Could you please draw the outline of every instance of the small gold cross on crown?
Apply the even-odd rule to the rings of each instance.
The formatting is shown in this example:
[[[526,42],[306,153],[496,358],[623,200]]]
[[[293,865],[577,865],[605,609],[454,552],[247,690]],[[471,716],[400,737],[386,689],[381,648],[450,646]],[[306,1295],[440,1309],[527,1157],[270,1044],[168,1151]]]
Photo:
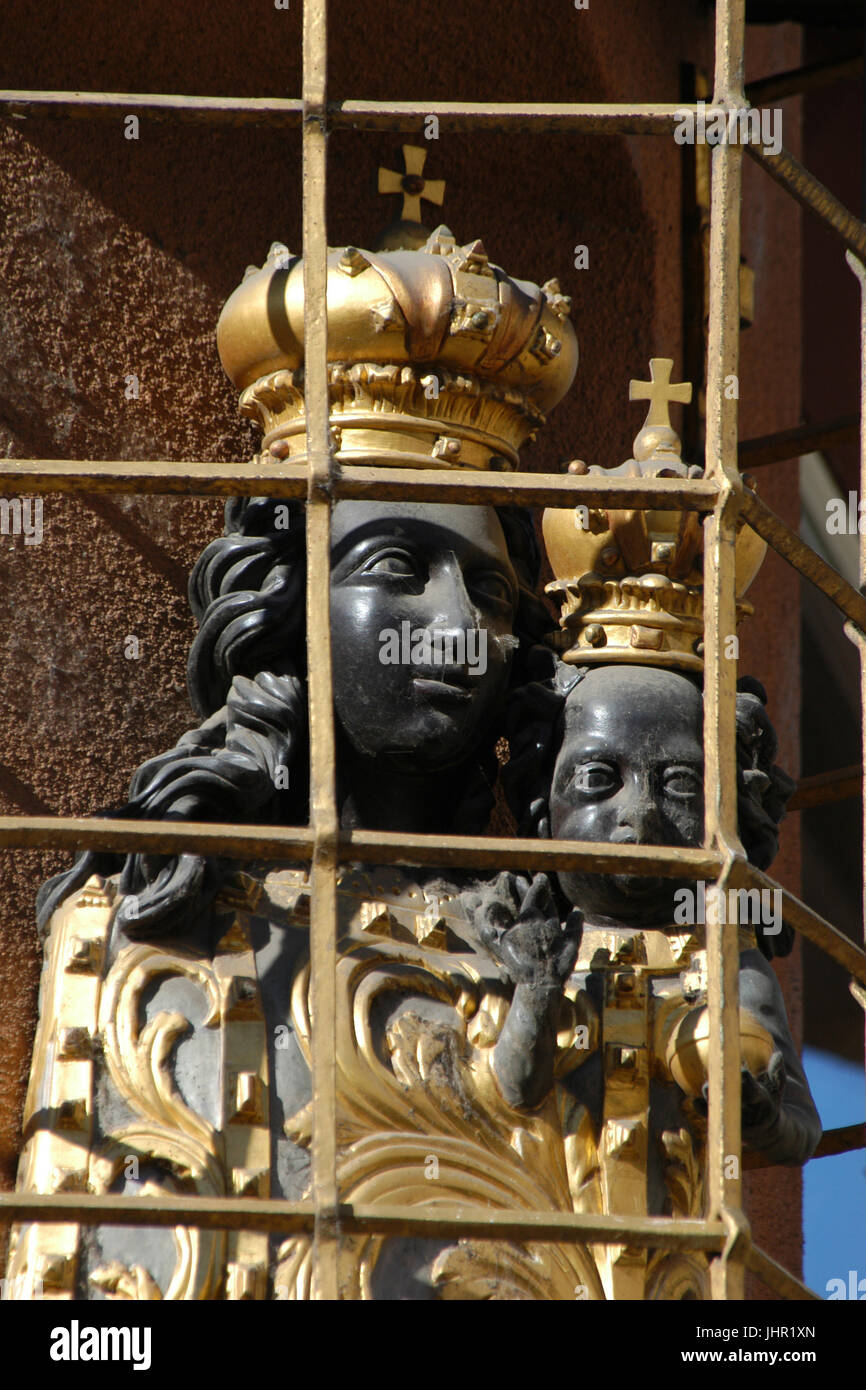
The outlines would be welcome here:
[[[405,172],[401,173],[382,167],[378,171],[378,190],[380,194],[403,193],[401,220],[421,222],[421,203],[422,199],[441,207],[444,200],[445,180],[424,180],[422,173],[428,152],[419,146],[403,145]]]
[[[671,383],[673,359],[652,358],[650,362],[651,381],[647,382],[633,379],[629,381],[629,400],[645,399],[650,402],[644,426],[634,440],[634,458],[643,462],[656,452],[680,455],[680,439],[671,426],[669,409],[671,402],[690,403],[692,396],[692,383]]]

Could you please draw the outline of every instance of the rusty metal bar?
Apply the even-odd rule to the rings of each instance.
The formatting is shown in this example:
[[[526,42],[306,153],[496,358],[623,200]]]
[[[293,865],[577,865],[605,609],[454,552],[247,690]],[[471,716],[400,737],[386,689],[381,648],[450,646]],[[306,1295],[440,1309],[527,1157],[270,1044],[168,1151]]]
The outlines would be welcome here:
[[[815,214],[831,229],[839,235],[846,247],[862,259],[866,259],[866,226],[856,217],[822,184],[784,148],[777,154],[772,154],[760,145],[748,143],[744,147],[753,159],[800,204]]]
[[[715,484],[705,479],[682,480],[673,478],[636,479],[598,475],[468,472],[345,465],[332,477],[331,494],[335,500],[373,498],[377,500],[450,501],[486,505],[566,506],[572,501],[590,506],[647,509],[680,506],[687,510],[711,511],[717,492]],[[0,494],[102,493],[210,496],[259,495],[306,498],[310,476],[306,464],[265,467],[252,463],[90,461],[86,460],[3,460],[0,464]]]
[[[740,469],[751,469],[802,456],[817,451],[824,451],[859,440],[860,419],[858,415],[847,415],[835,421],[814,425],[806,424],[783,431],[741,442],[738,449]]]
[[[846,255],[847,263],[859,281],[861,301],[860,336],[860,388],[861,394],[860,479],[860,498],[866,498],[866,268],[862,255],[859,259],[849,249]],[[845,630],[857,648],[860,661],[861,706],[861,756],[866,762],[866,638],[862,625],[847,624]],[[862,906],[864,941],[866,941],[866,779],[862,786],[863,843],[862,852]],[[859,533],[859,575],[861,592],[866,590],[866,534]],[[858,1001],[866,1007],[865,979],[861,974],[858,978],[861,988],[852,985],[852,992]]]
[[[745,91],[747,101],[754,106],[764,105],[815,90],[836,82],[859,76],[863,69],[863,54],[841,59],[831,59],[802,66],[798,68],[757,80],[747,85]]]
[[[710,216],[706,458],[707,472],[719,489],[714,510],[704,523],[704,653],[705,843],[726,858],[714,892],[723,892],[734,858],[744,855],[737,831],[735,744],[736,665],[725,657],[726,638],[736,630],[735,595],[735,544],[740,485],[737,464],[737,401],[723,387],[738,371],[740,227],[742,147],[725,142],[713,149]],[[743,1232],[741,1175],[739,991],[739,954],[736,934],[725,930],[711,906],[716,899],[710,891],[706,927],[710,1040],[708,1079],[707,1189],[710,1216]],[[725,107],[742,105],[746,0],[719,0],[716,7],[714,104]],[[715,1301],[743,1298],[744,1272],[737,1242],[710,1263],[711,1296]]]
[[[784,1300],[799,1301],[822,1301],[821,1296],[811,1290],[801,1281],[787,1271],[775,1260],[757,1247],[751,1246],[745,1257],[746,1266],[755,1275],[773,1292],[778,1293]]]
[[[816,1150],[810,1161],[830,1156],[834,1156],[866,1148],[866,1124],[860,1123],[839,1127],[824,1132]]]
[[[559,104],[415,101],[387,102],[348,100],[333,110],[332,120],[336,126],[365,130],[385,130],[422,131],[427,116],[436,115],[441,127],[449,132],[501,131],[550,134],[558,132],[624,134],[668,134],[677,129],[679,113],[698,108],[687,103],[567,103]]]
[[[327,0],[305,0],[303,11],[303,212],[305,401],[309,473],[308,503],[306,512],[308,685],[310,708],[310,818],[314,841],[311,875],[311,1011],[315,1021],[312,1036],[312,1189],[315,1211],[313,1251],[313,1292],[315,1299],[333,1301],[339,1297],[339,1249],[337,1165],[336,995],[337,933],[337,823],[330,617],[330,534],[332,469],[328,377],[326,189],[327,126],[325,109],[327,70]]]
[[[740,503],[742,516],[778,553],[831,600],[859,630],[866,630],[866,597],[860,593],[792,531],[783,520],[749,489],[744,489]]]
[[[724,1241],[724,1229],[719,1222],[661,1217],[611,1216],[565,1212],[479,1208],[468,1204],[444,1202],[433,1211],[418,1206],[341,1204],[338,1214],[343,1231],[398,1236],[496,1238],[506,1240],[606,1243],[628,1237],[629,1244],[662,1249],[720,1250]],[[81,1224],[148,1226],[195,1226],[202,1229],[240,1229],[284,1235],[310,1229],[316,1218],[315,1203],[251,1198],[92,1196],[88,1194],[30,1194],[0,1192],[0,1222],[21,1221],[55,1222],[72,1219]]]
[[[476,836],[409,835],[405,833],[353,830],[339,833],[335,845],[341,862],[468,867],[536,868],[540,870],[575,869],[643,875],[652,867],[661,876],[710,879],[719,871],[719,855],[700,849],[596,843]],[[0,816],[0,849],[86,849],[117,853],[197,853],[238,860],[292,859],[305,864],[314,858],[315,834],[310,828],[266,825],[240,826],[220,823],[22,816]]]
[[[82,92],[0,89],[0,114],[22,119],[33,116],[55,118],[121,119],[127,113],[145,113],[152,119],[209,122],[232,126],[244,124],[301,127],[304,101],[297,98],[250,98],[169,94]]]
[[[862,1122],[842,1127],[838,1127],[824,1132],[818,1146],[808,1162],[813,1162],[822,1158],[856,1151],[866,1148],[866,1125]],[[762,1154],[755,1152],[746,1152],[743,1157],[743,1168],[747,1171],[769,1168],[775,1165]]]
[[[346,100],[321,104],[330,128],[421,132],[428,117],[434,114],[448,132],[486,130],[550,134],[558,131],[622,134],[668,134],[676,129],[678,113],[697,108],[686,103],[578,103],[365,101]],[[0,90],[0,107],[13,117],[46,116],[118,119],[128,112],[148,113],[152,118],[217,122],[226,125],[254,124],[284,127],[302,124],[304,101],[296,99],[211,97],[157,94],[14,90]],[[704,113],[709,120],[714,113],[708,106]]]
[[[731,870],[730,883],[735,888],[754,888],[760,891],[779,891],[782,895],[782,915],[785,922],[806,937],[835,960],[858,981],[866,985],[866,952],[837,928],[827,921],[788,890],[746,860],[738,860]]]
[[[863,764],[857,763],[842,768],[801,779],[794,794],[788,803],[786,809],[788,813],[806,810],[821,805],[829,804],[861,795],[863,772]]]

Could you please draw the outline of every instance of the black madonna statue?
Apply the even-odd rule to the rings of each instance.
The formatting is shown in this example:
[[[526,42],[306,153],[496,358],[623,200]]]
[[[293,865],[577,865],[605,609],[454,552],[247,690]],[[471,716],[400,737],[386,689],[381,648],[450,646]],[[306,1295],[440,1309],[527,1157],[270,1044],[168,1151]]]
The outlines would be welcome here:
[[[87,855],[41,891],[45,966],[18,1184],[29,1191],[304,1196],[310,1177],[309,876],[297,864],[239,866],[186,854],[176,857]],[[505,706],[529,674],[533,645],[550,623],[536,595],[538,560],[532,525],[518,509],[340,501],[333,510],[331,589],[340,813],[343,825],[422,832],[482,832],[489,820]],[[345,1200],[428,1205],[459,1200],[502,1208],[571,1209],[571,1197],[555,1105],[528,1112],[504,1098],[492,1058],[512,993],[510,975],[477,934],[464,879],[355,865],[340,873],[337,1044],[340,1192]],[[506,470],[574,378],[577,344],[558,285],[514,281],[490,262],[479,240],[462,247],[443,226],[417,249],[337,250],[328,256],[330,418],[339,462]],[[200,628],[189,661],[189,692],[202,724],[136,772],[122,816],[304,824],[308,810],[304,518],[297,506],[257,497],[226,506],[226,536],[209,544],[192,574],[189,596]],[[312,1297],[311,1248],[305,1235],[281,1243],[259,1234],[41,1224],[13,1230],[8,1283],[56,1298],[301,1299]],[[604,1297],[596,1265],[584,1249],[356,1238],[343,1241],[341,1294],[348,1298]],[[275,244],[263,269],[253,267],[220,316],[218,342],[224,367],[241,392],[241,408],[261,424],[268,456],[291,460],[304,454],[303,281],[301,262]]]
[[[493,1056],[501,1089],[515,1107],[537,1107],[553,1091],[563,1114],[575,1210],[610,1214],[702,1215],[709,1020],[704,927],[711,911],[739,935],[743,1139],[773,1163],[803,1164],[821,1137],[820,1122],[792,1039],[778,982],[768,961],[791,950],[792,932],[782,921],[779,890],[731,890],[717,899],[691,880],[562,872],[550,883],[505,874],[479,891],[472,908],[479,935],[518,985]],[[677,513],[609,513],[579,509],[545,513],[544,537],[556,579],[548,588],[562,602],[560,652],[548,678],[516,690],[509,709],[510,760],[505,772],[509,798],[524,834],[618,844],[700,846],[704,840],[701,534]],[[743,677],[737,695],[738,822],[747,858],[762,870],[768,868],[778,848],[778,826],[794,784],[774,763],[777,745],[760,683]],[[608,1298],[704,1298],[708,1287],[704,1257],[610,1246],[599,1250],[598,1269]],[[658,399],[623,471],[685,475],[677,438]],[[746,588],[763,558],[764,546],[745,528],[736,542],[738,595]],[[570,1010],[585,1022],[584,1048],[563,1050],[555,1035]],[[653,375],[669,376],[671,363],[655,359]]]

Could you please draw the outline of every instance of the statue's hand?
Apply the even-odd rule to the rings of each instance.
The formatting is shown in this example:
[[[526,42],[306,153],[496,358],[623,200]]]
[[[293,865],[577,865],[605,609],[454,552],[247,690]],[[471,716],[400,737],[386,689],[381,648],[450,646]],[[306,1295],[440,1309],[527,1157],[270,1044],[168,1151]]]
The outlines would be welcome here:
[[[536,988],[561,990],[573,970],[580,944],[583,917],[577,909],[572,910],[564,926],[560,925],[559,916],[547,876],[539,873],[531,881],[503,872],[471,901],[470,908],[480,939],[493,958],[502,965],[512,983]]]
[[[783,1055],[778,1049],[771,1056],[766,1070],[756,1077],[744,1069],[742,1083],[742,1125],[744,1138],[753,1143],[759,1134],[768,1131],[778,1118],[781,1108],[781,1100],[787,1076]]]
[[[741,1089],[741,1110],[743,1137],[753,1146],[760,1143],[761,1136],[768,1132],[777,1120],[781,1109],[781,1100],[787,1076],[784,1060],[781,1052],[777,1050],[770,1057],[766,1071],[755,1076],[744,1066],[742,1070]],[[708,1100],[708,1083],[704,1083],[702,1097],[695,1098],[694,1105],[702,1115],[706,1115]]]

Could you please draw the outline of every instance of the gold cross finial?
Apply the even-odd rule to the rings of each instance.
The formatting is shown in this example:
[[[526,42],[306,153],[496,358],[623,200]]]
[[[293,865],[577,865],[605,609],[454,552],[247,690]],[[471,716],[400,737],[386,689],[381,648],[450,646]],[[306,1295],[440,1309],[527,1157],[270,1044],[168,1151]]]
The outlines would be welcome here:
[[[404,144],[403,149],[405,172],[401,173],[382,167],[378,169],[378,191],[382,194],[402,193],[404,199],[400,217],[404,221],[421,222],[421,199],[441,206],[444,200],[445,180],[425,180],[421,174],[428,154],[424,148]]]
[[[671,402],[690,403],[692,394],[692,384],[687,382],[671,384],[670,380],[674,360],[654,358],[650,360],[651,382],[629,380],[629,400],[649,399],[650,405],[644,427],[670,427],[669,406]]]
[[[692,385],[688,382],[672,384],[670,380],[673,366],[673,359],[652,358],[650,362],[650,382],[629,380],[629,400],[645,399],[650,402],[646,420],[634,443],[634,458],[642,462],[657,454],[672,454],[679,458],[681,441],[671,425],[669,407],[671,402],[690,403],[692,395]]]

